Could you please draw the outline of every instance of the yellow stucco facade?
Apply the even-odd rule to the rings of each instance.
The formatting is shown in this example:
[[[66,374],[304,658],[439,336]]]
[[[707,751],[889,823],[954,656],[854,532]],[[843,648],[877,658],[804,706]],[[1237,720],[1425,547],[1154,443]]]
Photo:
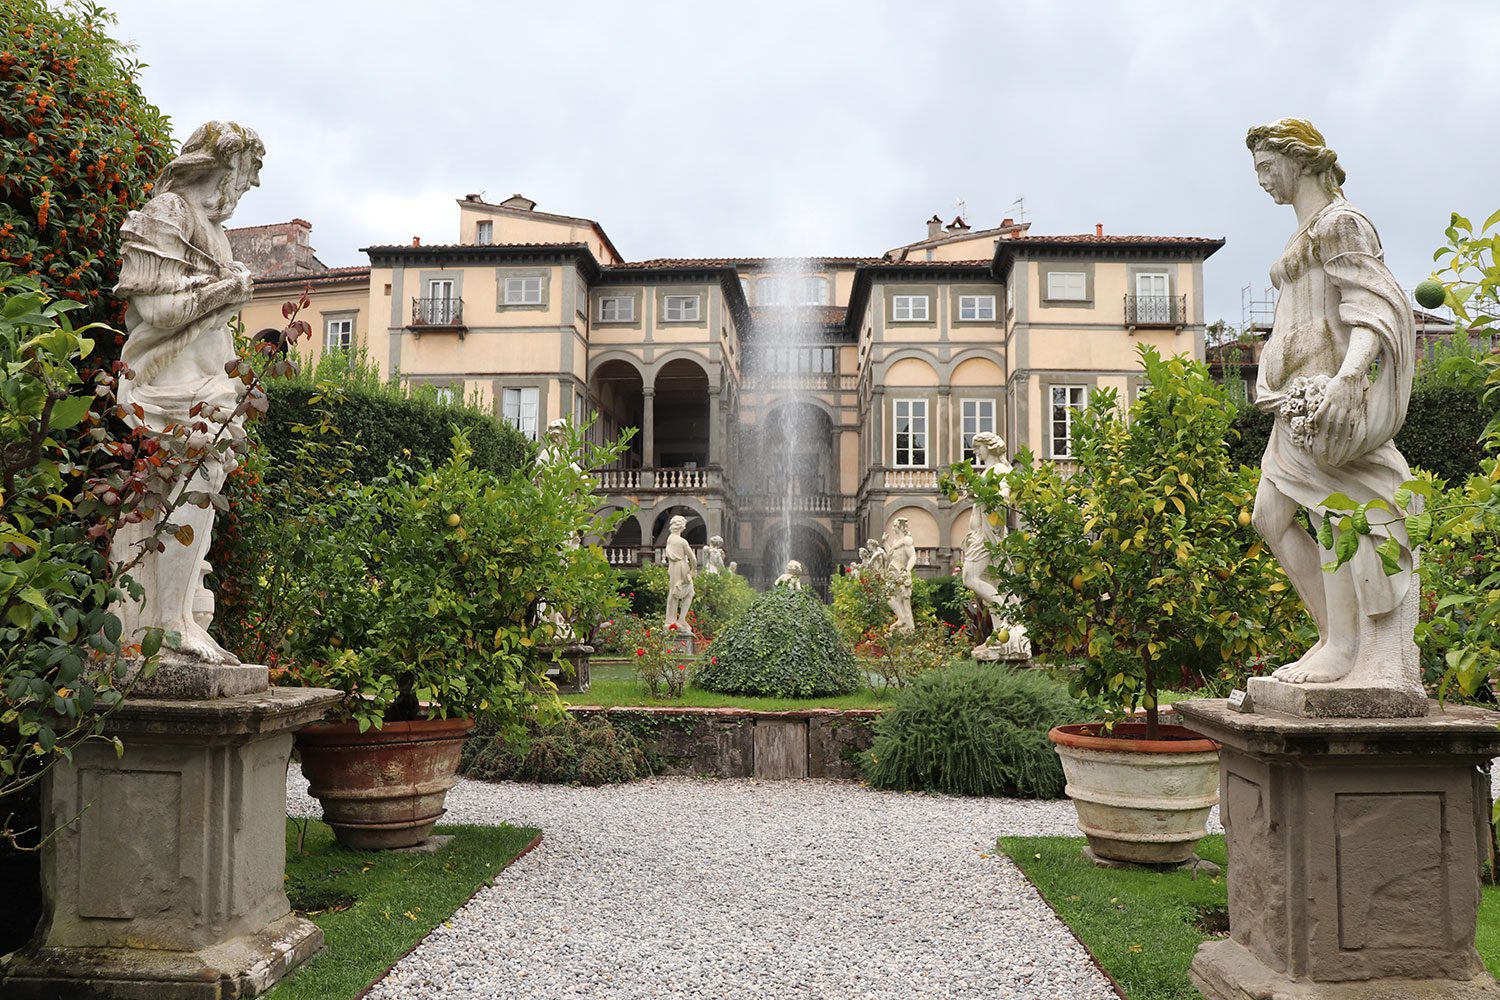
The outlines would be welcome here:
[[[626,261],[592,220],[541,212],[519,195],[495,205],[471,195],[459,200],[458,243],[366,246],[370,267],[257,278],[256,294],[243,317],[250,332],[281,327],[281,304],[311,283],[312,343],[298,347],[309,360],[349,345],[367,350],[386,375],[464,393],[535,437],[554,418],[598,419],[598,435],[639,428],[627,458],[599,474],[601,505],[633,512],[608,548],[618,564],[653,557],[675,512],[689,517],[692,542],[720,534],[743,572],[769,581],[789,546],[818,579],[853,559],[860,544],[905,516],[917,544],[922,572],[947,573],[959,559],[969,512],[938,495],[940,469],[963,458],[972,433],[988,429],[1044,458],[1068,461],[1070,416],[1097,388],[1114,387],[1127,399],[1139,379],[1137,344],[1203,357],[1203,262],[1223,241],[1191,237],[1035,236],[1011,219],[985,231],[931,221],[926,239],[869,258],[816,258],[795,263],[751,258]]]

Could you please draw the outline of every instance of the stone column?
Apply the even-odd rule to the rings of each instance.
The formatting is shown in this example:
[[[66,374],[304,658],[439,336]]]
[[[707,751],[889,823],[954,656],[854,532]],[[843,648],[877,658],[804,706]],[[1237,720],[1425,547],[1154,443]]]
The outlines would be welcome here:
[[[646,386],[642,388],[643,399],[642,444],[643,466],[651,469],[655,464],[654,433],[654,399],[655,391],[654,386]]]
[[[1189,975],[1208,1000],[1438,1000],[1500,999],[1500,986],[1488,974],[1474,947],[1482,861],[1488,846],[1489,762],[1500,753],[1500,714],[1462,706],[1436,707],[1425,718],[1309,719],[1265,710],[1241,714],[1221,700],[1178,703],[1185,724],[1221,744],[1221,815],[1227,831],[1230,938],[1201,945]]]
[[[708,389],[708,408],[709,424],[707,465],[723,467],[726,463],[724,459],[723,424],[721,409],[721,388],[712,384]]]
[[[935,468],[940,468],[957,459],[957,450],[952,447],[956,438],[952,424],[951,386],[938,386],[937,418],[934,422],[934,449],[931,454],[932,460],[931,465]]]
[[[871,410],[871,421],[873,444],[869,462],[871,466],[885,467],[889,464],[885,461],[884,440],[885,414],[884,410],[885,398],[885,390],[883,386],[877,386],[872,389]]]

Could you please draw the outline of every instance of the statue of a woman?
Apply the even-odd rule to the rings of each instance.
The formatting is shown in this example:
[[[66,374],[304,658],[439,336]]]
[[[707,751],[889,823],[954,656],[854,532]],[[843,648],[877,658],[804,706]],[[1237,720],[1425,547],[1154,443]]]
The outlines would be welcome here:
[[[725,555],[722,536],[714,535],[709,538],[708,543],[702,548],[701,572],[710,575],[715,575],[725,571]]]
[[[990,548],[999,542],[1004,532],[1004,512],[986,510],[976,503],[971,510],[969,531],[965,537],[962,566],[962,581],[973,593],[990,616],[992,628],[992,642],[975,646],[971,655],[980,660],[1014,659],[1025,660],[1031,657],[1031,644],[1022,625],[1008,622],[1001,611],[1013,599],[1000,591],[988,577],[994,557]],[[1006,457],[1004,440],[992,432],[979,432],[972,437],[975,470],[981,477],[1000,479],[1013,469]],[[1009,486],[1002,481],[999,488],[1002,498],[1009,499]]]
[[[687,617],[695,592],[693,579],[697,568],[697,559],[691,545],[681,536],[687,525],[687,519],[678,514],[669,521],[669,536],[665,546],[665,557],[668,565],[669,585],[666,602],[665,624],[669,626],[676,625],[679,631],[686,633],[690,631]]]
[[[883,543],[886,573],[889,589],[888,603],[895,617],[895,630],[911,633],[915,628],[912,607],[913,571],[918,561],[914,541],[909,532],[907,518],[897,516]]]
[[[120,381],[117,400],[141,423],[158,432],[173,424],[186,430],[200,420],[209,427],[190,436],[204,445],[227,420],[232,434],[240,437],[242,417],[234,417],[243,383],[226,375],[225,365],[236,357],[229,323],[252,294],[250,270],[234,260],[224,226],[244,192],[257,183],[265,146],[253,131],[235,123],[214,121],[197,128],[157,180],[153,198],[139,211],[132,211],[122,227],[122,269],[115,293],[127,299],[127,339],[121,354],[131,376]],[[127,635],[135,636],[142,627],[156,626],[179,634],[178,653],[209,663],[234,664],[239,661],[215,642],[206,629],[213,600],[204,585],[215,510],[182,504],[172,513],[162,552],[149,549],[130,575],[145,591],[141,602],[125,601],[119,612]],[[218,493],[234,462],[211,449],[195,476],[178,488]],[[120,528],[114,544],[122,559],[132,559],[156,526],[146,522]]]
[[[1390,497],[1411,472],[1392,440],[1404,421],[1414,370],[1415,341],[1413,317],[1406,295],[1385,264],[1379,238],[1369,219],[1346,201],[1341,187],[1346,175],[1320,133],[1306,120],[1286,119],[1249,130],[1247,140],[1259,182],[1276,203],[1292,205],[1298,226],[1270,273],[1278,294],[1273,329],[1261,355],[1256,405],[1277,415],[1264,456],[1253,520],[1318,625],[1320,640],[1299,660],[1281,667],[1272,676],[1284,682],[1398,690],[1423,697],[1413,633],[1419,588],[1414,584],[1415,558],[1402,523],[1375,524],[1351,562],[1331,573],[1321,568],[1332,556],[1294,519],[1299,505],[1308,509],[1316,524],[1330,514],[1323,500],[1340,491],[1357,502]],[[1400,572],[1387,576],[1375,547],[1391,537],[1398,546]]]

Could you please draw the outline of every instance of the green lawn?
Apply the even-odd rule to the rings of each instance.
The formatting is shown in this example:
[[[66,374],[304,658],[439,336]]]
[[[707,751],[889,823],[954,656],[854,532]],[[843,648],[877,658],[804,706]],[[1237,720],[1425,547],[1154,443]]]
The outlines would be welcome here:
[[[346,850],[335,843],[331,829],[317,820],[308,824],[304,855],[296,852],[296,823],[287,820],[287,889],[292,905],[324,930],[327,950],[288,977],[268,995],[273,1000],[351,1000],[509,864],[539,835],[535,828],[440,825],[436,832],[455,836],[447,847],[433,854]]]
[[[814,708],[857,709],[877,709],[890,707],[892,696],[865,689],[846,695],[820,698],[788,699],[724,695],[690,685],[681,699],[650,699],[637,679],[633,665],[627,661],[595,661],[591,666],[591,685],[589,691],[575,695],[562,695],[563,701],[572,705],[609,707],[620,706],[732,707],[765,711],[781,711]]]
[[[1197,946],[1212,935],[1197,925],[1205,913],[1227,909],[1227,889],[1223,878],[1180,872],[1160,874],[1137,870],[1097,869],[1081,857],[1082,838],[1052,837],[1002,838],[1000,844],[1132,1000],[1202,1000],[1188,981],[1187,971]],[[1491,972],[1500,976],[1500,888],[1484,887],[1476,945]],[[1211,835],[1199,845],[1199,855],[1222,865],[1226,862],[1224,837]]]

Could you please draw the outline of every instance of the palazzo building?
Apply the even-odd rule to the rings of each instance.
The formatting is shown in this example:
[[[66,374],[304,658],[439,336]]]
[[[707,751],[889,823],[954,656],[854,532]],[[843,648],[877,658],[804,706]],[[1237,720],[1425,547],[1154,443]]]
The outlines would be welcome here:
[[[1141,376],[1136,345],[1204,357],[1203,261],[1224,245],[1222,239],[1104,234],[1038,236],[1010,218],[987,230],[932,218],[922,239],[872,257],[668,259],[626,261],[597,221],[540,211],[520,194],[494,205],[473,194],[459,200],[456,242],[368,246],[368,267],[324,268],[312,252],[306,221],[230,231],[238,256],[257,272],[255,296],[242,315],[249,332],[282,327],[280,304],[311,286],[309,361],[328,351],[364,348],[387,375],[477,400],[533,439],[555,418],[596,419],[598,436],[639,428],[624,460],[598,474],[600,506],[630,512],[613,538],[601,540],[614,564],[628,565],[658,557],[672,515],[684,514],[695,546],[718,534],[742,573],[763,584],[775,578],[786,556],[801,559],[818,587],[867,540],[906,517],[925,575],[948,573],[960,561],[969,509],[939,495],[940,470],[966,456],[973,433],[989,430],[1045,459],[1070,460],[1073,416],[1095,390],[1107,386],[1132,399]]]

